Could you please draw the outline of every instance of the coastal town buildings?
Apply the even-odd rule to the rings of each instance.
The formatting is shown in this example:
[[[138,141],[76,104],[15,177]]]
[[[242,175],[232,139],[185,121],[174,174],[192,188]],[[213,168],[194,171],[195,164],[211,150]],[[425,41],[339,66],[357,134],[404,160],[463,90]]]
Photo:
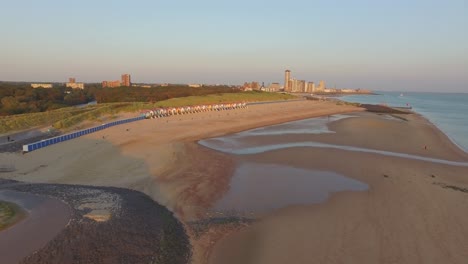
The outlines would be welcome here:
[[[306,83],[305,80],[302,80],[292,79],[292,83],[291,92],[294,92],[298,93],[305,92],[305,87]]]
[[[31,83],[31,87],[34,88],[52,88],[53,86],[53,84],[47,83]]]
[[[77,89],[84,89],[84,83],[77,83],[75,78],[69,78],[69,80],[66,84],[67,89],[68,88]]]
[[[115,80],[117,81],[102,81],[102,86],[103,88],[108,87],[113,88],[122,86],[121,85],[121,81],[119,80]]]
[[[345,89],[327,88],[324,80],[319,81],[318,85],[311,81],[307,82],[303,80],[296,79],[291,77],[291,71],[286,69],[284,77],[284,83],[283,90],[284,92],[299,93],[358,93],[367,94],[372,92],[370,90],[358,89]],[[263,89],[266,91],[275,91],[275,89]]]
[[[315,83],[313,82],[308,82],[307,87],[308,88],[307,92],[310,93],[314,93],[316,90]]]
[[[271,92],[275,92],[280,91],[281,87],[279,83],[272,83],[267,87],[267,91]]]
[[[319,83],[318,88],[317,86],[317,91],[324,91],[326,88],[325,81],[321,80]]]
[[[241,89],[245,91],[260,90],[261,88],[258,82],[254,82],[248,83],[250,82],[245,82]]]
[[[285,92],[291,92],[291,81],[290,83],[291,77],[291,72],[290,70],[286,70],[285,72],[284,89]]]
[[[131,78],[130,74],[122,74],[121,76],[122,86],[130,87],[131,85]]]
[[[130,74],[122,74],[121,76],[121,80],[109,81],[102,81],[102,88],[109,87],[113,88],[123,86],[130,87],[131,85],[131,78]]]

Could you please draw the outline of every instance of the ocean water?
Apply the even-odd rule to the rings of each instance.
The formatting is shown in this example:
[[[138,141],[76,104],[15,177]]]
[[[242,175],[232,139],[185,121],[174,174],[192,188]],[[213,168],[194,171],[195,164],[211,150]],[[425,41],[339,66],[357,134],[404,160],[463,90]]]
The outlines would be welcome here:
[[[340,99],[349,102],[376,104],[385,104],[391,106],[411,106],[412,110],[422,115],[435,125],[442,131],[454,142],[462,149],[468,153],[468,93],[449,93],[395,92],[377,92],[379,95],[353,95],[341,97]]]

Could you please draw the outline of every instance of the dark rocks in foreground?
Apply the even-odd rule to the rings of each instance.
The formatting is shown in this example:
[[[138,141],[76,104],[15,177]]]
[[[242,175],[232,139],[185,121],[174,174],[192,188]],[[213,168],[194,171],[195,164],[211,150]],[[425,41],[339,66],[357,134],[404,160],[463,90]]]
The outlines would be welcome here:
[[[69,204],[72,211],[72,217],[69,223],[59,235],[47,243],[45,247],[23,259],[22,263],[33,263],[37,264],[46,263],[151,263],[188,263],[190,256],[190,245],[189,240],[182,225],[169,210],[155,202],[143,193],[126,189],[110,187],[97,187],[74,185],[48,184],[32,184],[0,179],[0,189],[5,189],[42,195],[59,199]],[[93,219],[93,215],[104,214],[104,219]]]

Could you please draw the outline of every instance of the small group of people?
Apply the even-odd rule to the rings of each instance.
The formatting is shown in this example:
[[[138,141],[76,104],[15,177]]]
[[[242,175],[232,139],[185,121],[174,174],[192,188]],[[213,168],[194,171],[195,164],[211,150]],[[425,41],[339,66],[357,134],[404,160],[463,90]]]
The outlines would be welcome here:
[[[144,112],[144,117],[148,119],[153,118],[157,118],[166,117],[174,115],[180,115],[194,113],[213,111],[231,110],[235,109],[246,108],[247,104],[244,102],[240,103],[236,103],[216,104],[204,105],[188,106],[180,107],[158,108]]]

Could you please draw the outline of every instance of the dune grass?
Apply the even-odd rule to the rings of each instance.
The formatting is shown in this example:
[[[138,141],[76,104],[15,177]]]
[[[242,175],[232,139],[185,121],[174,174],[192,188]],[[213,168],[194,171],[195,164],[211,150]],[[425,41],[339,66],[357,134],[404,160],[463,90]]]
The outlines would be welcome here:
[[[20,207],[15,204],[3,201],[0,201],[0,231],[12,225],[16,222],[20,220],[24,215],[24,214]]]
[[[192,96],[179,98],[175,98],[159,102],[155,104],[158,107],[172,107],[185,106],[205,104],[226,103],[242,102],[265,101],[288,100],[298,98],[288,94],[275,93],[259,92],[244,92],[242,93],[213,94],[202,96]]]
[[[63,108],[51,111],[0,117],[0,134],[23,130],[41,126],[52,126],[57,129],[65,129],[73,126],[85,121],[97,120],[100,116],[114,116],[119,113],[126,112],[135,112],[160,107],[174,107],[207,104],[243,102],[266,101],[288,100],[298,98],[291,95],[278,93],[258,92],[253,91],[251,92],[227,93],[221,94],[213,94],[201,96],[194,96],[175,98],[153,103],[140,102],[112,103],[99,104],[80,108],[74,107]]]

